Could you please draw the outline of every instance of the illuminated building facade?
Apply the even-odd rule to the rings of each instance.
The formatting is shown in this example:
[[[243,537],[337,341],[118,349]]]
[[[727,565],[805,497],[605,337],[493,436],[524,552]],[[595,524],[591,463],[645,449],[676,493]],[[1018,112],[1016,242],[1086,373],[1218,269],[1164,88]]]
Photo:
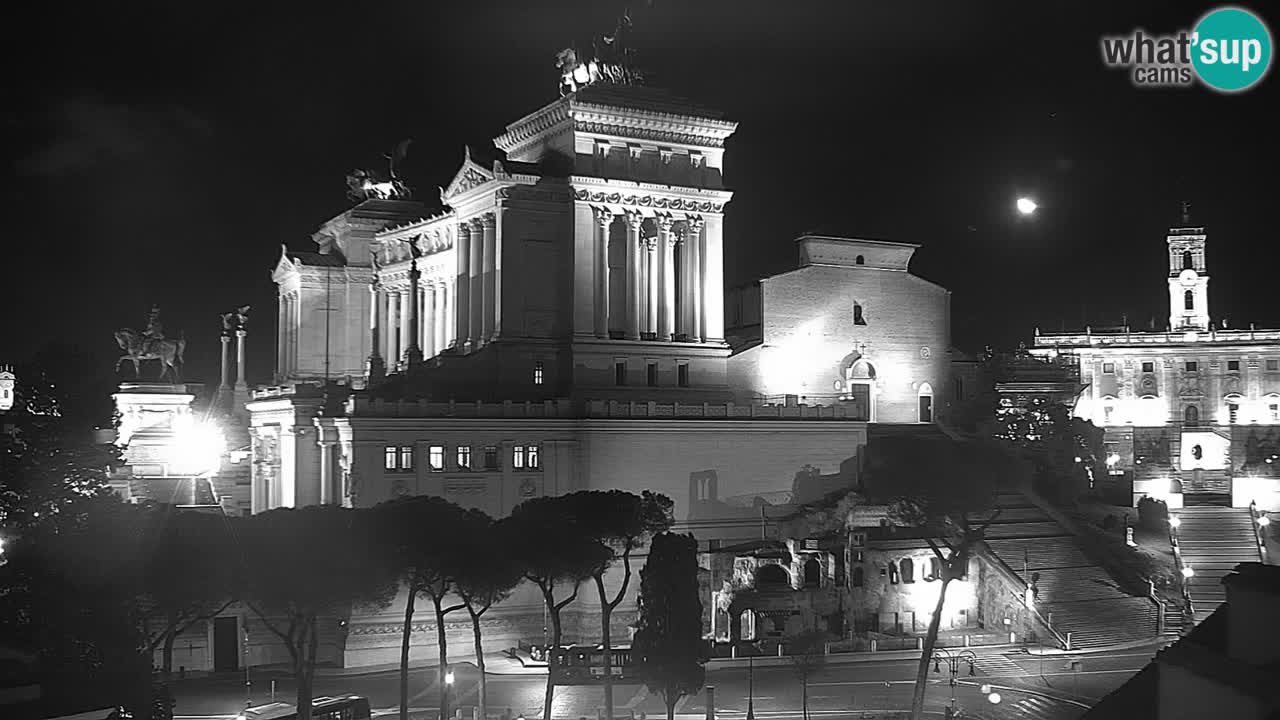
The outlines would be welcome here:
[[[1104,428],[1110,471],[1114,476],[1132,478],[1134,503],[1145,496],[1163,500],[1178,508],[1185,501],[1247,506],[1252,500],[1269,509],[1280,509],[1280,479],[1272,462],[1280,457],[1280,330],[1236,329],[1215,326],[1210,320],[1205,228],[1192,225],[1184,213],[1183,224],[1171,228],[1167,236],[1169,330],[1141,332],[1125,327],[1118,331],[1036,334],[1033,353],[1052,360],[1068,356],[1079,368],[1080,382],[1087,386],[1075,408],[1076,415]]]
[[[715,113],[655,89],[601,83],[582,88],[515,122],[493,142],[503,157],[486,161],[469,148],[455,177],[440,193],[445,210],[429,217],[420,204],[391,199],[368,199],[322,226],[315,253],[284,252],[273,276],[280,287],[278,386],[257,390],[248,404],[253,450],[252,512],[323,502],[365,508],[403,495],[430,494],[501,517],[525,499],[590,489],[653,490],[674,499],[677,528],[707,543],[737,543],[759,536],[759,520],[855,483],[869,421],[927,424],[937,421],[933,389],[949,386],[949,294],[906,270],[916,245],[826,237],[801,237],[801,269],[761,281],[757,341],[726,333],[723,212],[732,195],[722,184],[724,142],[737,127]],[[399,653],[398,601],[383,614],[351,618],[344,644],[347,665],[393,662]],[[494,644],[541,637],[540,597],[520,593],[486,616]],[[566,633],[587,639],[600,629],[586,593],[567,610]],[[433,654],[434,627],[413,636],[413,657]],[[614,615],[616,637],[626,637],[635,604],[626,602]],[[826,365],[798,366],[786,360],[799,350]],[[325,379],[346,385],[339,394],[318,388]],[[449,632],[470,633],[470,624],[460,620]]]

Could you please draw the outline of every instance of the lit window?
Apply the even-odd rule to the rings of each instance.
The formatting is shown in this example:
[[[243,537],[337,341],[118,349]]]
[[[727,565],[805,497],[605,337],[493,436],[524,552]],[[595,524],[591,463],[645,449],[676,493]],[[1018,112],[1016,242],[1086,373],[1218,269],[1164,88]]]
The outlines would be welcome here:
[[[429,466],[431,471],[439,472],[445,469],[445,447],[437,445],[429,447]]]
[[[515,469],[523,469],[525,461],[525,447],[517,445],[513,449],[513,458],[512,467]]]
[[[536,445],[531,445],[526,447],[526,457],[528,469],[534,470],[540,468],[540,446]]]
[[[622,386],[626,385],[626,361],[615,361],[615,385]]]
[[[1236,424],[1238,420],[1239,406],[1240,405],[1232,403],[1228,405],[1228,416],[1230,424]]]
[[[1185,364],[1185,368],[1186,372],[1198,372],[1198,363],[1195,361],[1187,361]]]
[[[1267,407],[1269,407],[1270,417],[1273,422],[1280,422],[1280,404],[1271,404]]]
[[[414,466],[413,460],[414,458],[413,448],[410,446],[401,446],[399,449],[399,460],[398,469],[402,471],[411,471]]]
[[[1194,296],[1192,291],[1189,290],[1184,293],[1184,306],[1186,311],[1194,311]]]
[[[1115,366],[1114,363],[1107,362],[1109,363],[1103,363],[1103,374],[1114,374],[1115,370]]]
[[[397,469],[397,448],[394,446],[386,446],[384,449],[384,470],[393,471]]]
[[[456,455],[457,465],[460,469],[471,469],[471,448],[468,446],[458,446]]]
[[[646,371],[647,384],[649,387],[653,387],[657,386],[658,382],[657,378],[658,374],[658,367],[656,363],[649,362]]]
[[[484,449],[484,465],[485,469],[490,470],[498,469],[498,448],[495,446],[486,446]]]
[[[1142,362],[1142,372],[1146,373],[1150,373],[1154,372],[1154,362]]]
[[[1269,371],[1273,371],[1280,370],[1280,359],[1266,359],[1266,369]]]
[[[677,366],[677,383],[679,387],[689,387],[689,367],[688,363],[682,363]]]
[[[544,363],[540,361],[534,362],[533,381],[534,385],[542,385],[544,382]]]
[[[1231,360],[1227,362],[1227,370],[1229,371],[1238,372],[1240,369],[1240,362],[1237,360]]]

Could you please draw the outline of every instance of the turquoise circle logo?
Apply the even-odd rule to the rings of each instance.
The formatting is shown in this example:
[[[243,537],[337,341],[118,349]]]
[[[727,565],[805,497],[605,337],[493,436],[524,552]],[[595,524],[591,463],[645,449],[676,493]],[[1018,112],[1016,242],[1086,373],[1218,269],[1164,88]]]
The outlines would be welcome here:
[[[1216,9],[1205,15],[1194,28],[1192,63],[1200,79],[1211,88],[1223,92],[1236,92],[1246,90],[1260,81],[1268,71],[1272,54],[1271,36],[1265,23],[1251,12],[1234,7]]]

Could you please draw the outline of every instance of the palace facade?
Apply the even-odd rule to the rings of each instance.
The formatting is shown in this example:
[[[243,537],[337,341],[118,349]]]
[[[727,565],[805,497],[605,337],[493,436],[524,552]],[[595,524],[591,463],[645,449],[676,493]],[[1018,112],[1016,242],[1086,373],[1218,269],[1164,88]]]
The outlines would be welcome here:
[[[827,236],[798,238],[799,268],[728,294],[723,282],[723,255],[742,250],[724,232],[724,214],[733,194],[723,186],[724,145],[737,127],[714,112],[656,89],[596,83],[568,95],[509,125],[488,154],[464,149],[462,165],[441,194],[442,212],[398,199],[367,199],[320,226],[312,253],[284,250],[272,276],[279,288],[277,385],[255,391],[248,405],[253,452],[251,512],[319,503],[366,507],[403,495],[431,494],[501,517],[525,499],[588,489],[653,490],[673,498],[678,531],[695,533],[704,549],[748,541],[799,504],[856,485],[869,422],[933,424],[948,412],[933,392],[950,386],[949,291],[909,273],[915,245]],[[382,614],[349,618],[333,648],[338,660],[351,666],[395,661],[399,654],[400,599]],[[543,638],[540,598],[518,594],[491,613],[487,636],[496,648]],[[593,637],[592,601],[585,595],[569,607],[568,636]],[[434,626],[424,621],[413,636],[413,657],[433,654]],[[277,651],[251,631],[251,662],[273,662]],[[635,608],[615,614],[615,637],[625,637]],[[468,647],[469,623],[457,621],[458,647]]]
[[[1226,504],[1241,507],[1256,501],[1262,509],[1280,510],[1280,476],[1272,462],[1280,457],[1280,330],[1233,329],[1211,322],[1208,288],[1207,232],[1184,215],[1183,223],[1170,229],[1166,238],[1169,311],[1167,331],[1134,331],[1127,327],[1100,333],[1088,327],[1083,333],[1036,333],[1033,354],[1078,366],[1080,382],[1087,386],[1076,405],[1075,414],[1103,428],[1111,482],[1132,483],[1133,501],[1149,496],[1180,508],[1184,502]]]

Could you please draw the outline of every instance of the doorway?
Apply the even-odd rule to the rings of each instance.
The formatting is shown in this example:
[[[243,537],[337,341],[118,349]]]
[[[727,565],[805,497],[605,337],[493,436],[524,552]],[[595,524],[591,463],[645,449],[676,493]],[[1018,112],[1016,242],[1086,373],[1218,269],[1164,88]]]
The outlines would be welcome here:
[[[214,671],[234,671],[239,669],[239,627],[238,618],[234,616],[228,617],[218,617],[214,619],[214,631],[213,635],[214,651]]]
[[[923,423],[933,423],[932,412],[933,391],[931,386],[927,381],[920,384],[918,391],[918,422]]]

